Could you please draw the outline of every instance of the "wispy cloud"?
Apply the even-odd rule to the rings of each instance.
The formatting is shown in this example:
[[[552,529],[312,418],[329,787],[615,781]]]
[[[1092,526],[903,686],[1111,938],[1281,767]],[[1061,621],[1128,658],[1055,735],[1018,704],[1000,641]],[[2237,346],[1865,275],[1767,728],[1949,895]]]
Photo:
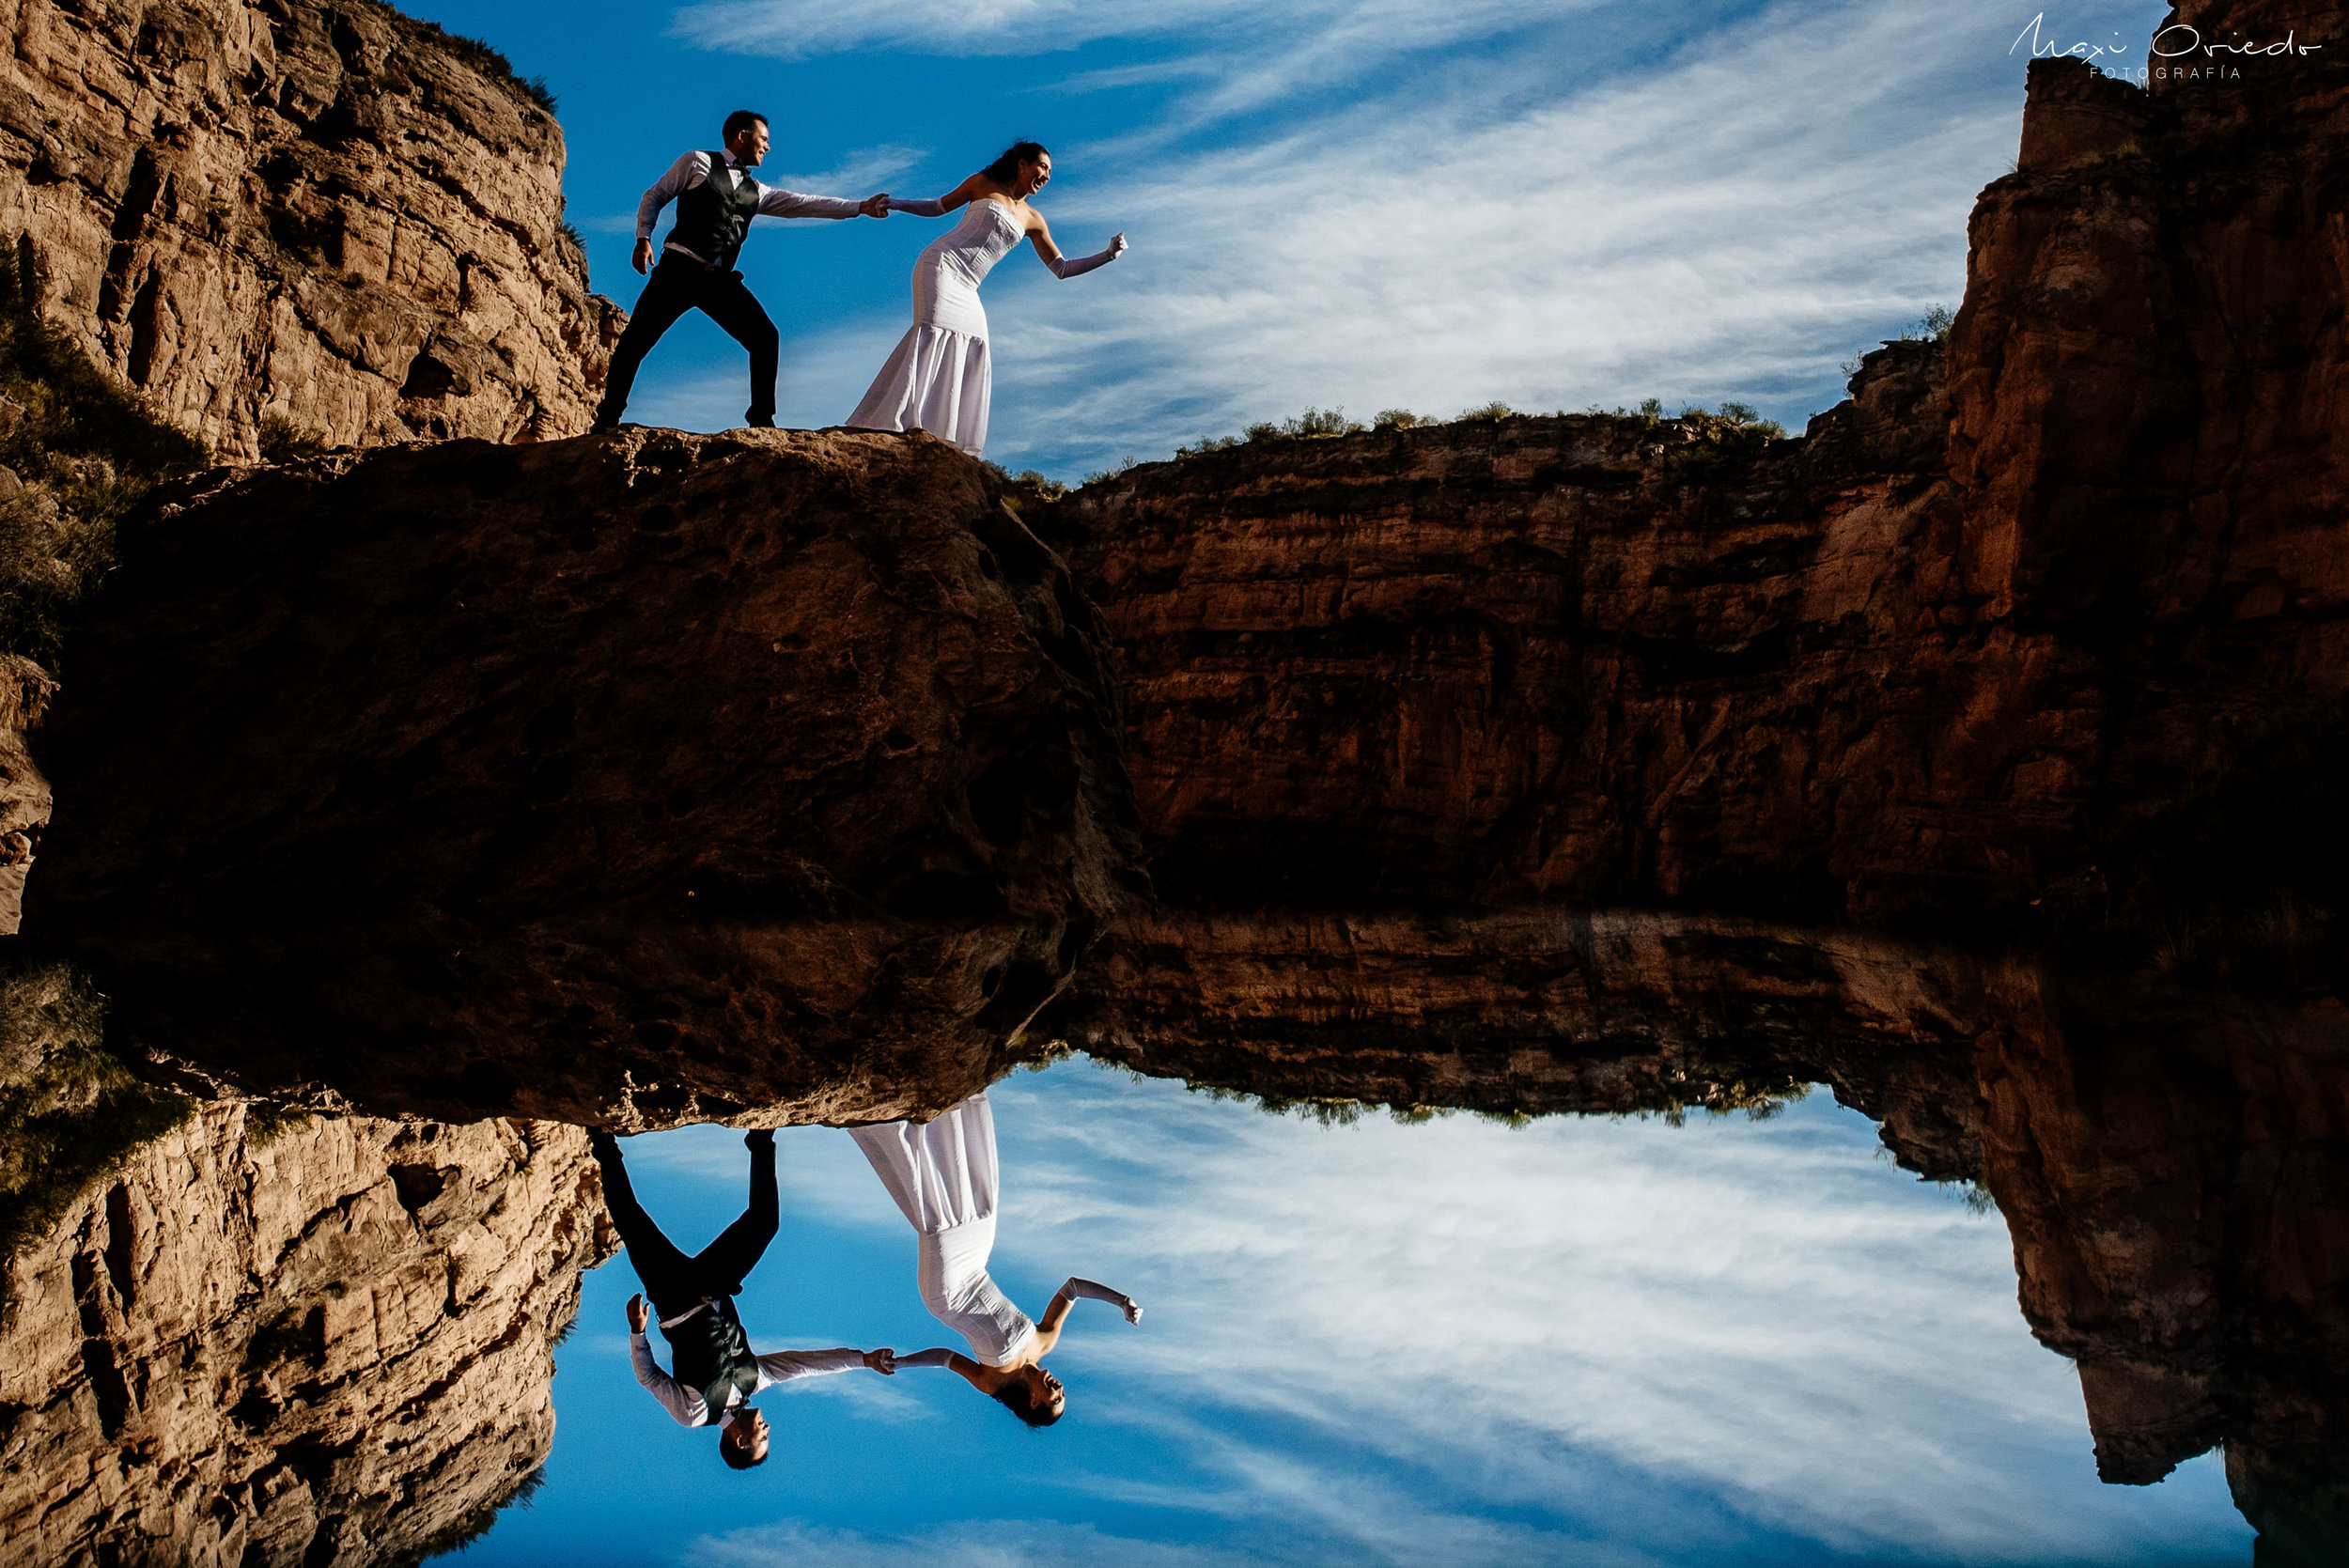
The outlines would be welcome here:
[[[765,183],[806,194],[861,196],[870,194],[919,165],[928,155],[926,149],[904,145],[887,144],[852,150],[829,168],[814,173],[758,171]]]
[[[1735,7],[1674,0],[1641,10],[1503,0],[1252,8],[1205,0],[1126,4],[889,5],[852,12],[780,0],[688,9],[678,25],[700,41],[727,48],[1033,53],[1104,37],[1176,39],[1161,56],[1108,63],[1053,85],[1072,93],[1173,81],[1178,87],[1114,136],[1054,147],[1063,179],[1043,200],[1064,248],[1083,255],[1123,228],[1134,249],[1115,266],[1063,286],[1017,255],[988,284],[997,368],[993,458],[1072,474],[1318,405],[1366,416],[1390,406],[1445,416],[1495,398],[1535,411],[1662,398],[1671,408],[1736,396],[1795,425],[1842,396],[1841,361],[1963,293],[1966,217],[1978,189],[2010,166],[2021,98],[2010,19],[1921,0],[1804,0]],[[2090,0],[2067,26],[2143,35],[2162,8],[2151,0]],[[842,334],[888,348],[879,321],[856,321]]]
[[[1469,1120],[1329,1129],[1233,1112],[1164,1085],[1097,1090],[998,1088],[1008,1196],[997,1255],[1007,1272],[1038,1280],[1085,1272],[1134,1293],[1150,1310],[1139,1333],[1097,1312],[1078,1321],[1059,1358],[1080,1419],[1196,1422],[1176,1446],[1227,1483],[1219,1506],[1294,1522],[1301,1512],[1375,1560],[1512,1560],[1505,1533],[1481,1536],[1496,1505],[1619,1523],[1602,1535],[1679,1558],[1694,1537],[1762,1527],[1854,1552],[1899,1548],[1930,1561],[2093,1559],[2114,1539],[2185,1544],[2208,1524],[2188,1491],[2079,1496],[2092,1462],[2072,1369],[2030,1342],[2015,1311],[2011,1256],[2000,1225],[1912,1187],[1820,1107],[1765,1128],[1550,1121],[1514,1132]],[[1349,1452],[1433,1475],[1423,1496],[1472,1495],[1484,1507],[1457,1515],[1384,1486]],[[1318,1436],[1275,1448],[1209,1413],[1239,1410]],[[1657,1507],[1665,1478],[1727,1508],[1708,1523]],[[1083,1478],[1113,1496],[1130,1479]]]
[[[1550,18],[1587,0],[1464,0],[1450,6],[1428,6],[1417,0],[1299,0],[1276,8],[1240,0],[876,0],[851,7],[817,0],[725,0],[685,8],[676,18],[676,34],[706,47],[798,59],[856,51],[893,50],[948,55],[1035,54],[1072,49],[1103,39],[1214,39],[1219,52],[1259,53],[1268,38],[1353,40],[1379,53],[1393,53]]]

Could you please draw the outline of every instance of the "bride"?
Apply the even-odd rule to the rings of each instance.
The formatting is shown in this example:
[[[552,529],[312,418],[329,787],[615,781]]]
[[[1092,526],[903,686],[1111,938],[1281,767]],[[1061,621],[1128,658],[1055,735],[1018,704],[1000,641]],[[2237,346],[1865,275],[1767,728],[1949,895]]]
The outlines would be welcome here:
[[[1066,280],[1112,261],[1128,247],[1122,232],[1093,256],[1064,257],[1044,219],[1027,201],[1051,179],[1052,163],[1045,147],[1023,140],[939,199],[888,201],[889,210],[935,217],[967,204],[970,210],[961,224],[923,250],[912,273],[914,321],[847,422],[848,427],[898,431],[923,427],[977,457],[985,445],[991,381],[986,315],[978,296],[979,285],[996,262],[1027,238],[1046,266]]]
[[[947,1367],[1036,1428],[1059,1421],[1066,1405],[1066,1389],[1040,1362],[1055,1348],[1076,1298],[1101,1299],[1118,1307],[1128,1322],[1139,1325],[1143,1312],[1128,1296],[1072,1276],[1052,1296],[1039,1323],[1030,1319],[997,1288],[987,1268],[996,1230],[998,1171],[991,1107],[983,1090],[927,1124],[898,1122],[848,1129],[896,1203],[919,1234],[917,1281],[924,1302],[935,1316],[967,1339],[972,1358],[941,1347],[894,1358],[894,1368]]]

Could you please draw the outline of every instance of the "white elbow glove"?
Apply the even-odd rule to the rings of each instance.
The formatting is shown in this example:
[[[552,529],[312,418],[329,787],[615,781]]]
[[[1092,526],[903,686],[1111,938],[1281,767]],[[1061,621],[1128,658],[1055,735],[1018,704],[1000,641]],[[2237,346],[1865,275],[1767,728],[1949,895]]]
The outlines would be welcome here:
[[[941,198],[904,199],[892,196],[888,202],[888,210],[927,217],[941,217],[945,210]]]
[[[1058,257],[1047,263],[1061,279],[1067,279],[1094,270],[1114,259],[1129,247],[1125,237],[1121,232],[1113,236],[1108,246],[1102,252],[1081,258]]]
[[[1129,1297],[1119,1292],[1087,1280],[1071,1277],[1057,1293],[1071,1300],[1085,1298],[1106,1301],[1119,1308],[1130,1323],[1139,1325],[1143,1310]]]
[[[948,1366],[952,1351],[945,1348],[930,1348],[919,1352],[894,1357],[894,1365],[901,1371],[908,1368],[943,1368]]]

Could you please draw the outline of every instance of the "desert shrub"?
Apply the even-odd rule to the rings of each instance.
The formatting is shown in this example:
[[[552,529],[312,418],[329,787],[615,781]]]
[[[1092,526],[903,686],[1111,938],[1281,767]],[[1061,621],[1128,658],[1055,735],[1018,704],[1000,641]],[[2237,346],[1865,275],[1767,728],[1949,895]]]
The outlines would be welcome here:
[[[1407,429],[1435,423],[1406,409],[1387,409],[1379,411],[1375,417],[1372,427],[1376,430]]]
[[[1495,400],[1486,404],[1462,411],[1457,421],[1462,423],[1487,422],[1496,423],[1517,415],[1518,411],[1505,402]]]
[[[1070,486],[1045,476],[1040,471],[1027,470],[1015,474],[991,462],[984,465],[1003,487],[1004,500],[1017,512],[1025,514],[1032,508],[1061,499],[1068,493]]]
[[[294,462],[322,456],[329,448],[321,432],[300,427],[285,417],[273,413],[263,415],[259,423],[257,436],[260,458],[263,462],[272,464]]]
[[[12,477],[0,480],[0,649],[57,667],[70,612],[112,564],[115,525],[157,482],[208,466],[210,455],[201,442],[153,415],[140,399],[94,365],[75,344],[35,316],[21,294],[14,268],[0,268],[0,464]]]
[[[63,964],[22,964],[0,974],[0,1246],[10,1252],[54,1225],[91,1185],[114,1170],[128,1152],[184,1123],[194,1110],[192,1100],[141,1083],[103,1048],[104,1001],[86,977]]]

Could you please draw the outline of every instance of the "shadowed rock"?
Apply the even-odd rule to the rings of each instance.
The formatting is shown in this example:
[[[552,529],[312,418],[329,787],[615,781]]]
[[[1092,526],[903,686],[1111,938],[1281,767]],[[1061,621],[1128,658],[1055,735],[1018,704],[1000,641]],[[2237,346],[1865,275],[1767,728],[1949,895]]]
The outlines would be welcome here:
[[[127,531],[122,567],[75,646],[75,692],[44,748],[60,800],[29,920],[105,976],[116,1049],[182,1072],[379,1111],[524,1114],[632,1128],[709,1119],[857,1119],[941,1110],[1003,1070],[1021,1025],[1056,990],[1139,873],[1101,642],[1064,567],[999,501],[981,467],[927,436],[743,432],[712,438],[637,431],[541,446],[410,448],[192,482]]]

